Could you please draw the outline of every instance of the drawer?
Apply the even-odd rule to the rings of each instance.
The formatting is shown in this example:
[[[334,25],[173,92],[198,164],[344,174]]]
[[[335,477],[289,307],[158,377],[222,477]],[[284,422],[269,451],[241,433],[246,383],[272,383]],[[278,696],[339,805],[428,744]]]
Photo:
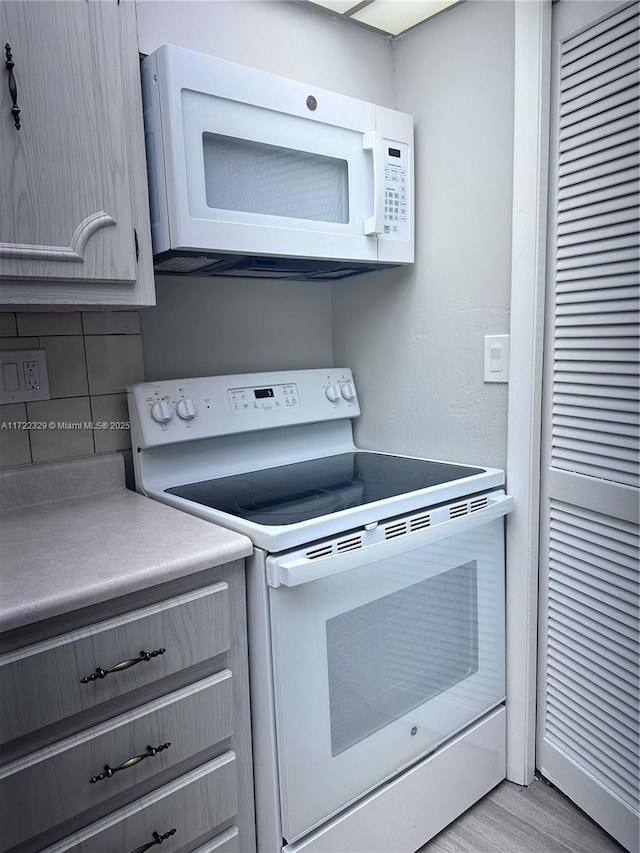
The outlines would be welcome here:
[[[5,766],[0,771],[0,852],[5,850],[97,805],[168,768],[231,736],[233,732],[233,689],[231,671],[225,671],[168,695]],[[117,768],[126,762],[130,764],[109,776],[91,782],[108,767]],[[170,744],[153,755],[147,753],[147,746],[157,748]],[[139,761],[134,758],[147,755]]]
[[[211,841],[197,848],[193,853],[240,853],[238,828],[234,826],[221,834]],[[250,853],[246,849],[243,853]]]
[[[206,834],[211,834],[217,826],[233,817],[237,813],[236,772],[236,761],[234,752],[229,752],[207,763],[167,785],[45,849],[43,853],[125,853],[134,853],[149,844],[152,851],[157,847],[152,843],[162,844],[162,853],[175,853]],[[224,845],[220,850],[226,852]]]
[[[0,738],[5,742],[106,702],[226,651],[230,648],[230,609],[228,585],[223,581],[209,586],[127,614],[0,656],[0,693],[3,697],[0,713]],[[98,677],[96,671],[100,667],[103,677]]]

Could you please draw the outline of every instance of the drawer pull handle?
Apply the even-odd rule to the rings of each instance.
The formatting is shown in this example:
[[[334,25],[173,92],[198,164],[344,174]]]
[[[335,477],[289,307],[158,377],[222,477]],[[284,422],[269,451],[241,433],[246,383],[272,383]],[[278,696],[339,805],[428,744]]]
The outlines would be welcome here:
[[[147,662],[156,657],[165,653],[167,649],[161,648],[151,652],[141,651],[139,657],[123,661],[106,670],[100,667],[96,668],[95,672],[81,678],[81,683],[85,684],[96,680],[105,678],[109,674],[118,672],[134,666],[142,662]]]
[[[9,91],[12,101],[11,113],[14,120],[15,127],[18,131],[21,127],[20,116],[20,109],[17,104],[17,86],[13,69],[15,66],[12,56],[12,49],[10,43],[5,43],[5,67],[9,73],[8,80]]]
[[[159,753],[169,748],[172,744],[168,742],[155,747],[148,745],[145,753],[132,757],[117,767],[111,768],[108,764],[104,766],[104,771],[88,780],[93,784],[106,778],[111,778],[115,773],[135,766],[147,758],[154,757]]]
[[[162,835],[154,831],[153,836],[154,840],[135,849],[132,853],[144,853],[152,847],[163,843],[163,841],[169,838],[177,832],[177,828],[173,828]]]

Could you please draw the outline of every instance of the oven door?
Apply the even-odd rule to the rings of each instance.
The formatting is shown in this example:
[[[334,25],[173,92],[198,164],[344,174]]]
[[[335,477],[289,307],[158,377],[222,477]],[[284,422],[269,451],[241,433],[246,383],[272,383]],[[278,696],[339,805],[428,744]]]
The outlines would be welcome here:
[[[306,583],[303,561],[290,555],[267,558],[268,576],[280,585],[269,589],[270,598],[276,720],[283,834],[290,843],[402,769],[434,750],[441,743],[504,699],[504,515],[510,508],[512,499],[504,496],[470,517],[354,551],[311,561],[307,574],[314,579]]]

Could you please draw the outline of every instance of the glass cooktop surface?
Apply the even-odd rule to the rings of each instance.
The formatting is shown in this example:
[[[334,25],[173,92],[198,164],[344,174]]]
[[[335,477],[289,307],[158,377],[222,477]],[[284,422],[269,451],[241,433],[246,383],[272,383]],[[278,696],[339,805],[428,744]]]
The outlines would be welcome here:
[[[257,524],[276,525],[293,524],[377,501],[483,473],[484,469],[369,452],[356,451],[169,488],[166,492]]]

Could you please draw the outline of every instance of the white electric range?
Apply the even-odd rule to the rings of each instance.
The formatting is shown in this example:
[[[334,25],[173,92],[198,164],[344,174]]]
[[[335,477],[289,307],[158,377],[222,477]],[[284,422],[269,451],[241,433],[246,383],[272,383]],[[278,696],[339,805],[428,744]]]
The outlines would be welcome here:
[[[351,370],[335,368],[199,378],[142,383],[128,390],[137,487],[145,495],[249,536],[255,547],[247,568],[249,639],[258,844],[261,853],[411,853],[505,777],[504,694],[504,516],[512,509],[512,499],[504,493],[503,471],[359,449],[353,442],[352,420],[361,413]]]

